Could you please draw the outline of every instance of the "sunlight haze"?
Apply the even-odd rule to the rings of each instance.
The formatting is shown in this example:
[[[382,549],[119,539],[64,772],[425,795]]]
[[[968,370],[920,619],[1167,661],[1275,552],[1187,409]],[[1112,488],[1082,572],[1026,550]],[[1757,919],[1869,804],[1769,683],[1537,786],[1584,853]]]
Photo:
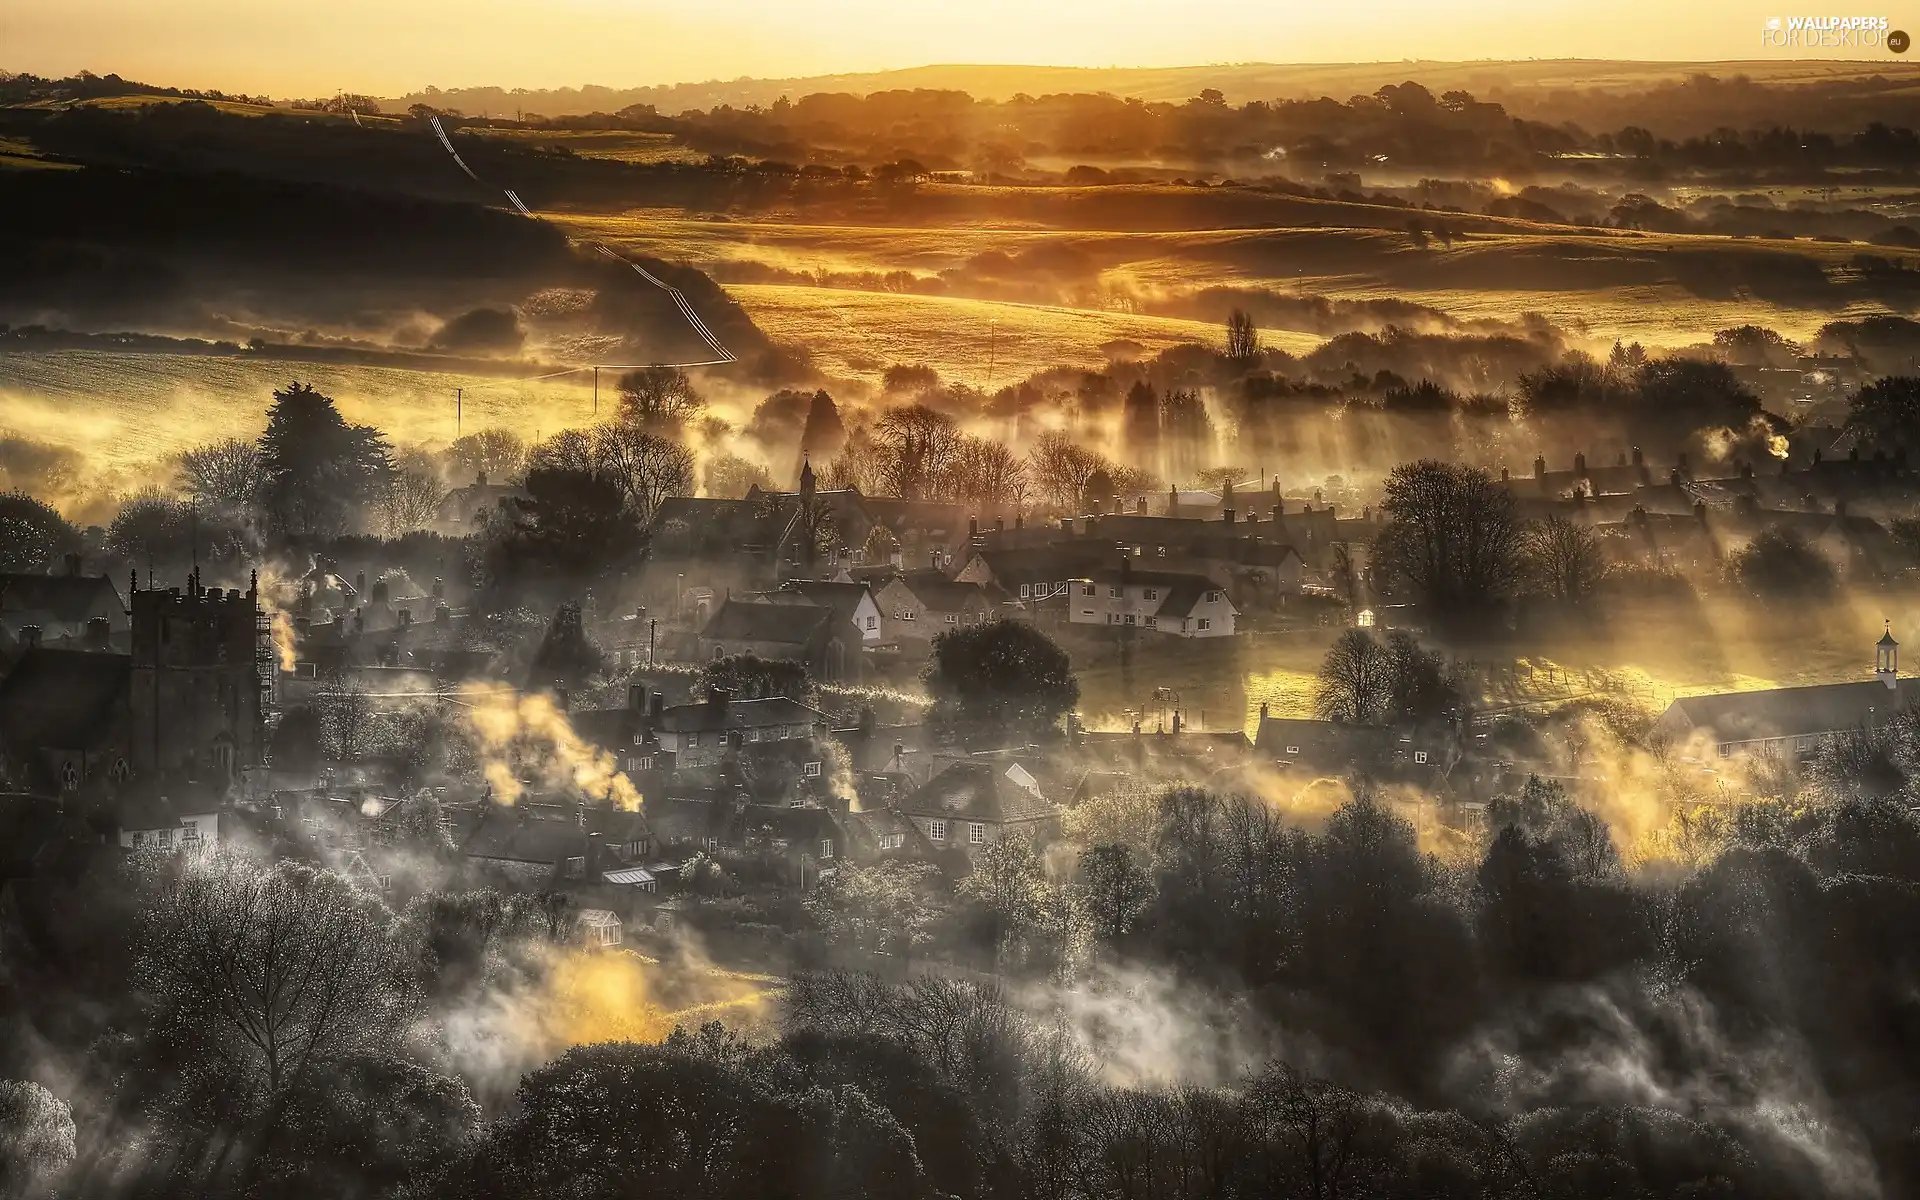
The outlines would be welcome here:
[[[13,0],[0,20],[0,68],[55,76],[85,69],[156,82],[279,95],[320,94],[340,89],[390,95],[425,86],[553,87],[589,83],[630,86],[753,76],[778,78],[946,63],[1154,66],[1215,62],[1354,62],[1428,59],[1603,58],[1698,60],[1762,57],[1759,29],[1776,10],[1740,0],[1714,0],[1680,9],[1647,3],[1584,7],[1561,0],[1442,5],[1376,0],[1336,6],[1202,1],[1176,6],[1139,0],[1057,0],[1049,5],[990,0],[964,4],[894,3],[866,0],[772,4],[759,0],[560,0],[548,4],[350,0],[322,6],[261,5],[230,0],[190,0],[156,5],[119,0]]]

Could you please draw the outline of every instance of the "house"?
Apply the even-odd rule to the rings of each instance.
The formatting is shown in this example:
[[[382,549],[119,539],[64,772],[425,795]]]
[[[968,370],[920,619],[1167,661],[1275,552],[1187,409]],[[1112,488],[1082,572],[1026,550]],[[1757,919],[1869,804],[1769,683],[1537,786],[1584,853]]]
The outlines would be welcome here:
[[[1353,769],[1383,777],[1414,780],[1435,784],[1445,779],[1462,757],[1460,730],[1454,723],[1442,720],[1375,726],[1313,719],[1274,717],[1263,703],[1253,740],[1256,757],[1279,768],[1314,773],[1337,773]]]
[[[823,713],[785,697],[735,701],[722,689],[712,689],[704,702],[661,708],[653,733],[663,750],[673,753],[680,768],[713,765],[723,760],[730,749],[756,744],[810,741],[818,733],[824,735],[827,727]],[[823,773],[823,767],[812,772],[816,776]]]
[[[935,636],[948,629],[990,621],[998,606],[990,589],[972,582],[951,580],[938,570],[921,570],[892,575],[876,585],[873,595],[880,618],[880,629],[884,644],[918,650],[921,654]]]
[[[237,836],[236,815],[232,812],[193,806],[193,811],[180,812],[163,803],[121,806],[117,843],[127,850],[202,855],[217,851],[223,842],[232,841]]]
[[[1022,607],[1036,605],[1053,598],[1067,595],[1071,579],[1096,569],[1113,558],[1113,549],[1091,542],[1076,542],[1036,548],[974,551],[953,577],[953,581],[995,588],[1010,597],[1017,597]]]
[[[863,649],[871,648],[883,641],[881,611],[868,585],[862,582],[841,582],[821,580],[787,580],[778,591],[762,593],[752,598],[770,603],[811,605],[831,609],[839,620],[852,627]]]
[[[1118,569],[1097,571],[1071,581],[1068,621],[1078,625],[1135,626],[1167,635],[1191,638],[1232,637],[1238,612],[1221,585],[1203,575],[1133,570],[1126,559]]]
[[[524,490],[513,485],[489,482],[486,472],[478,472],[472,484],[449,491],[436,511],[434,521],[436,531],[458,537],[472,533],[496,511],[507,506],[514,500],[526,498]]]
[[[1920,702],[1920,678],[1898,678],[1898,644],[1888,630],[1876,645],[1875,678],[1866,681],[1686,697],[1674,701],[1654,724],[1653,734],[1678,747],[1697,746],[1720,759],[1771,751],[1802,758],[1831,738],[1874,725]]]
[[[765,660],[802,662],[817,679],[834,682],[859,678],[865,633],[831,607],[803,601],[774,603],[763,599],[726,599],[699,633],[698,651],[703,662],[748,653]]]
[[[106,650],[111,644],[124,648],[131,623],[127,610],[113,583],[104,576],[82,575],[80,555],[68,555],[62,574],[0,573],[0,628],[14,641],[41,645]]]
[[[853,862],[864,864],[895,860],[924,861],[933,858],[936,847],[912,818],[894,809],[877,809],[845,814],[841,822],[846,834],[847,856]]]
[[[29,648],[0,683],[0,746],[32,775],[32,781],[47,791],[76,791],[88,780],[124,781],[131,773],[134,718],[129,695],[133,660],[126,654]]]
[[[933,848],[970,850],[988,845],[1010,834],[1040,839],[1050,832],[1057,810],[1029,781],[1032,777],[1016,763],[964,761],[954,763],[893,805],[895,811],[911,822]]]
[[[484,805],[467,821],[457,822],[454,828],[467,827],[459,840],[462,854],[477,867],[505,876],[518,886],[538,888],[588,880],[590,839],[588,830],[575,821],[538,814],[526,805]]]

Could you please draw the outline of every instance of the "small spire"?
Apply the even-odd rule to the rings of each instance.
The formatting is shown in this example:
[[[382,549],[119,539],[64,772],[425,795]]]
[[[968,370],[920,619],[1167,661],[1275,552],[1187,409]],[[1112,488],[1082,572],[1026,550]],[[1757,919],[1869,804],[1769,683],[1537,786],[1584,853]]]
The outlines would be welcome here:
[[[1895,646],[1899,644],[1892,638],[1890,630],[1890,618],[1884,622],[1885,626],[1885,630],[1882,638],[1877,644],[1881,646]]]

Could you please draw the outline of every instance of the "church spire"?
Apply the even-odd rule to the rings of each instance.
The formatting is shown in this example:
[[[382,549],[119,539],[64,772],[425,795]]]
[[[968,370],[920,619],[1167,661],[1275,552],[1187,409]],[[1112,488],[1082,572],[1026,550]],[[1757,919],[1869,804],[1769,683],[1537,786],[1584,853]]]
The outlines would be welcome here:
[[[809,501],[813,499],[816,489],[816,478],[810,463],[810,457],[803,455],[803,465],[799,479],[799,495],[802,501]]]
[[[1898,642],[1891,636],[1889,619],[1882,637],[1876,645],[1876,679],[1890,688],[1897,688],[1898,650]]]

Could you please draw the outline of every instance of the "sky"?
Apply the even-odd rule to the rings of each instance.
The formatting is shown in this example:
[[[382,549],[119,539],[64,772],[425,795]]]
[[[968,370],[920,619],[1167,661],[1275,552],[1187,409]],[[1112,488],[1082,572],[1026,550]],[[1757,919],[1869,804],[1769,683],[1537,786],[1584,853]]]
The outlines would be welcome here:
[[[1406,59],[1606,58],[1704,60],[1766,57],[1759,33],[1766,18],[1798,12],[1781,0],[1583,0],[989,0],[327,0],[3,0],[0,4],[0,69],[58,76],[84,69],[160,84],[292,97],[347,91],[393,96],[431,85],[543,88],[587,84],[626,87],[749,76],[778,78],[952,63],[1041,64],[1067,66],[1173,66],[1231,62],[1367,62]],[[1881,13],[1870,4],[1812,8]]]

